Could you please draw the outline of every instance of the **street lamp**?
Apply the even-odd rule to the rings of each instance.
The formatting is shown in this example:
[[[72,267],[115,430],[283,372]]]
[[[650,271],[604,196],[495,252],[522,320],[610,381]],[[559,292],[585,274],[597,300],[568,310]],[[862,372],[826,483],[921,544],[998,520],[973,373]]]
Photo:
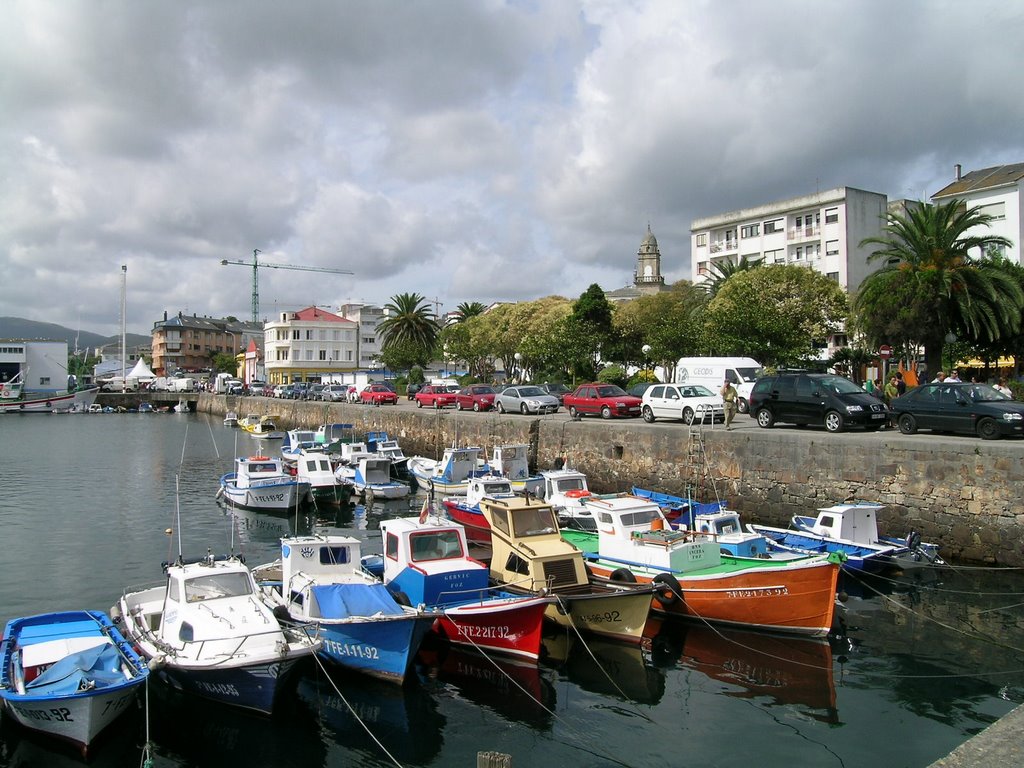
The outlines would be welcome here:
[[[651,376],[648,376],[649,361],[649,357],[651,350],[651,346],[647,344],[644,344],[641,349],[644,356],[645,368],[645,380],[649,380]]]
[[[957,336],[951,331],[945,335],[944,340],[946,346],[943,350],[943,356],[945,359],[946,351],[946,347],[955,344],[957,340]],[[954,362],[951,355],[948,360],[949,365],[944,367],[948,370],[953,366]]]
[[[521,374],[521,366],[522,356],[519,352],[515,352],[513,356],[515,362],[514,366],[513,375],[514,383],[520,383]]]

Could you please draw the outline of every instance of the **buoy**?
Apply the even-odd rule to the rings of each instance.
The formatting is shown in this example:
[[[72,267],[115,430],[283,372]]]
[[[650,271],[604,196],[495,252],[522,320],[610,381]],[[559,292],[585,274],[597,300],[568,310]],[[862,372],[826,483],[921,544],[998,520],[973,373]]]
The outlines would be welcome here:
[[[169,536],[173,535],[173,529],[169,527],[164,530],[165,535]]]

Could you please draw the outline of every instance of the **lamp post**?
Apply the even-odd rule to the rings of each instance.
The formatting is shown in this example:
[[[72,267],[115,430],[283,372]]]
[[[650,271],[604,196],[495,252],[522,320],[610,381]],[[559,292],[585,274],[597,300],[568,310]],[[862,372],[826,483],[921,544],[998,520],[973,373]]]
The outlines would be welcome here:
[[[514,366],[513,375],[514,383],[520,383],[521,373],[521,366],[522,356],[519,352],[515,352],[513,356],[515,362]]]
[[[650,380],[650,376],[648,375],[649,363],[649,357],[651,350],[651,346],[647,344],[644,344],[641,349],[644,356],[645,369],[645,383]]]
[[[953,366],[952,356],[947,360],[945,360],[947,347],[956,343],[958,337],[951,331],[945,335],[944,339],[945,345],[943,349],[944,366],[947,371]],[[945,361],[950,364],[945,365]]]

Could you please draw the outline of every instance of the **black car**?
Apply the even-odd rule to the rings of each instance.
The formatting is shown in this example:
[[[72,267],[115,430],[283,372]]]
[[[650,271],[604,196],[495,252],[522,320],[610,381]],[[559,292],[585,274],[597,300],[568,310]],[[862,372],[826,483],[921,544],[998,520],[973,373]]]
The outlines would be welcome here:
[[[870,430],[878,430],[888,422],[889,411],[885,403],[877,397],[866,392],[850,380],[838,375],[806,373],[789,373],[760,377],[755,383],[750,396],[749,411],[762,428],[768,428],[779,422],[799,424],[823,424],[829,432],[838,432],[849,426],[862,426]]]
[[[560,404],[562,404],[565,396],[573,391],[563,383],[544,383],[539,385],[544,392],[557,398]]]
[[[407,386],[407,399],[411,401],[418,392],[422,389],[423,385],[422,383],[409,383]]]
[[[892,401],[893,419],[903,434],[914,434],[919,429],[975,434],[985,439],[997,439],[1005,435],[1024,435],[1024,403],[1013,400],[987,384],[952,382],[934,382],[918,386]]]

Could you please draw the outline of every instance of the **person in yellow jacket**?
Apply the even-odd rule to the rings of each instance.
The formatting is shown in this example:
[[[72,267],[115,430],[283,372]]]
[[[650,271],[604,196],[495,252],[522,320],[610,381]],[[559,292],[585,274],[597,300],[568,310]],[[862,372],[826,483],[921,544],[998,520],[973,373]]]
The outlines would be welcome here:
[[[724,412],[725,428],[730,431],[732,421],[736,413],[738,406],[738,392],[730,380],[726,379],[720,391],[724,405]]]

